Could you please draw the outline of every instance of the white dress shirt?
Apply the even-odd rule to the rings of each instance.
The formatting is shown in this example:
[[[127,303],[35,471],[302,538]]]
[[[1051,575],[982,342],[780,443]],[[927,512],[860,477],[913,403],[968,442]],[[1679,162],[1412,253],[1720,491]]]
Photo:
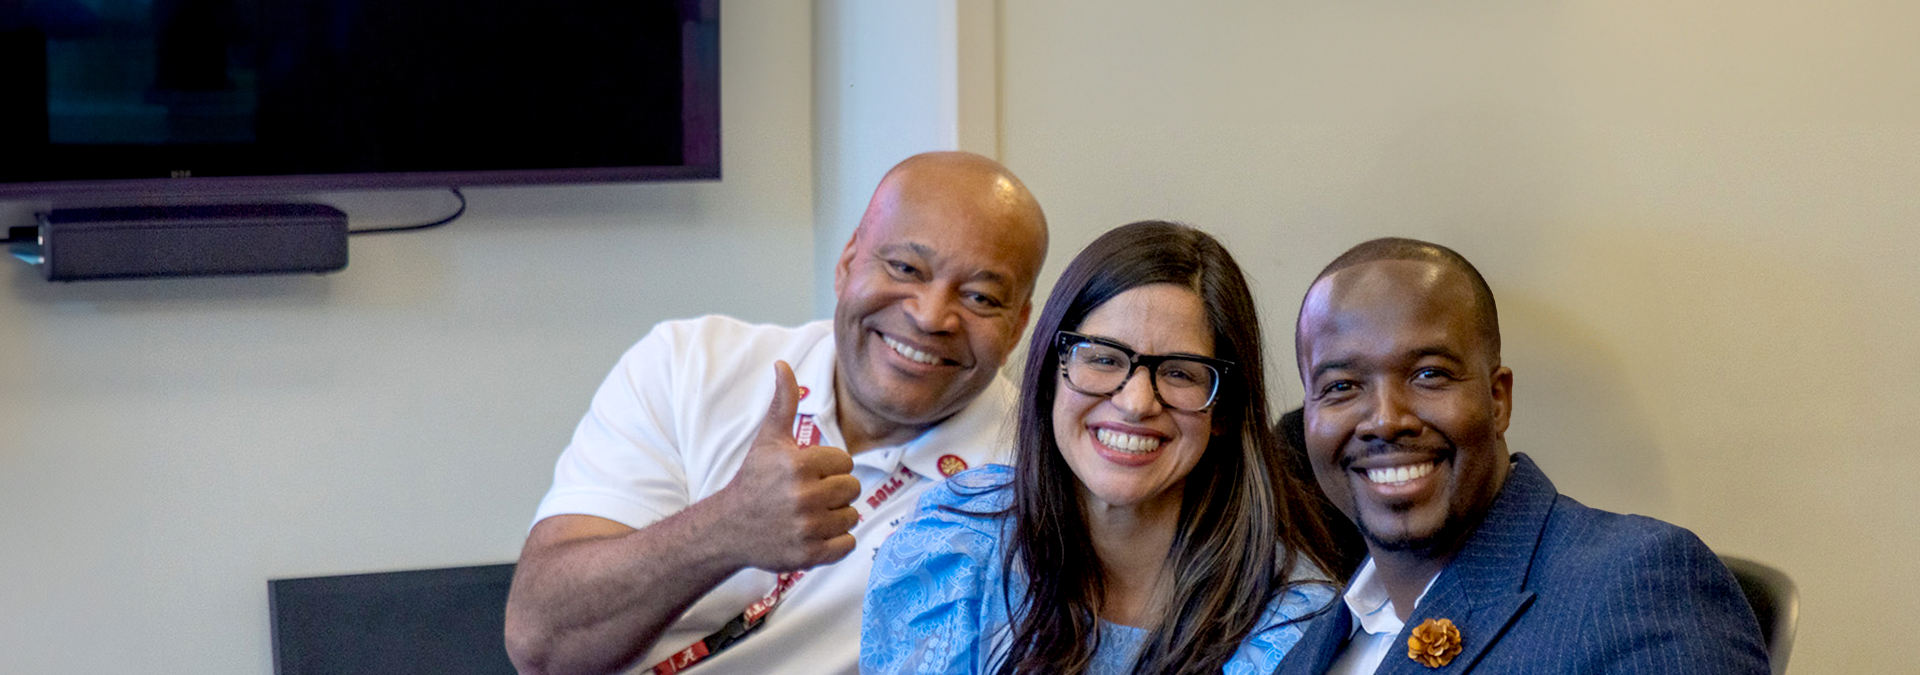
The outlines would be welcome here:
[[[1343,596],[1352,616],[1352,636],[1343,651],[1336,657],[1328,671],[1328,675],[1370,675],[1376,672],[1386,657],[1396,651],[1396,638],[1405,627],[1384,584],[1379,577],[1374,560],[1369,556]],[[1430,578],[1416,602],[1417,607],[1437,577]],[[1405,646],[1400,645],[1400,651],[1404,654]]]

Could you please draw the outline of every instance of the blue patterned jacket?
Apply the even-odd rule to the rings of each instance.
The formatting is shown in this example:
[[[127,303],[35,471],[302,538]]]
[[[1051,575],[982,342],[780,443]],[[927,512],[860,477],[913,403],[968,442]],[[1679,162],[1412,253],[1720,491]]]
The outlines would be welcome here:
[[[1010,610],[1023,602],[1026,581],[1018,570],[1011,580],[1002,575],[1009,519],[999,514],[1011,504],[1012,490],[1001,488],[1012,480],[1012,468],[995,464],[969,470],[927,490],[914,515],[882,545],[873,564],[862,619],[861,670],[864,675],[944,675],[992,672],[1004,654],[1010,628]],[[1327,583],[1296,585],[1270,600],[1259,627],[1243,641],[1224,668],[1224,675],[1261,675],[1271,670],[1301,635],[1299,619],[1335,600]],[[1149,632],[1102,621],[1098,627],[1100,644],[1087,675],[1120,675],[1130,673]]]

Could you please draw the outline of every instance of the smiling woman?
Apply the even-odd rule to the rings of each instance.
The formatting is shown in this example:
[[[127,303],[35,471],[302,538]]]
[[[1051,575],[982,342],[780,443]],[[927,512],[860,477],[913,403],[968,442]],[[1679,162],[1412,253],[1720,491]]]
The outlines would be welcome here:
[[[1161,555],[1137,559],[1140,550],[1129,546],[1141,531],[1172,536],[1184,492],[1184,482],[1211,442],[1212,415],[1203,399],[1198,410],[1177,410],[1162,402],[1160,379],[1152,367],[1138,378],[1130,360],[1116,360],[1114,366],[1095,360],[1102,370],[1113,372],[1118,385],[1099,392],[1081,390],[1073,379],[1075,373],[1091,370],[1076,353],[1096,350],[1075,348],[1073,352],[1062,350],[1059,384],[1052,412],[1054,435],[1059,452],[1077,478],[1094,546],[1107,570],[1142,574],[1117,574],[1106,604],[1118,622],[1138,625],[1159,568]],[[1214,351],[1200,296],[1185,287],[1163,282],[1129,289],[1090,312],[1079,328],[1114,346],[1130,344],[1165,354],[1208,356]],[[1107,347],[1118,355],[1122,346]]]
[[[863,622],[862,672],[1083,673],[1217,673],[1228,667],[1266,673],[1300,637],[1296,622],[1317,613],[1333,595],[1322,579],[1331,544],[1269,428],[1261,342],[1251,294],[1237,264],[1214,237],[1184,225],[1149,220],[1114,229],[1082,250],[1055,285],[1028,347],[1013,467],[994,465],[963,473],[931,491],[913,518],[882,546],[872,574]]]

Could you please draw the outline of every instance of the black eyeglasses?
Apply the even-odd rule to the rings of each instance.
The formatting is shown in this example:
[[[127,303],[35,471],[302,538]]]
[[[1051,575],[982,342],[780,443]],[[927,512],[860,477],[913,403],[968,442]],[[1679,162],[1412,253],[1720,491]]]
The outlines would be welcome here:
[[[1215,402],[1221,377],[1234,365],[1230,361],[1187,354],[1151,355],[1138,353],[1126,345],[1113,340],[1061,330],[1055,338],[1060,360],[1060,372],[1067,386],[1077,392],[1092,396],[1111,396],[1122,390],[1137,368],[1146,366],[1156,398],[1164,407],[1187,412],[1200,412],[1209,409]]]

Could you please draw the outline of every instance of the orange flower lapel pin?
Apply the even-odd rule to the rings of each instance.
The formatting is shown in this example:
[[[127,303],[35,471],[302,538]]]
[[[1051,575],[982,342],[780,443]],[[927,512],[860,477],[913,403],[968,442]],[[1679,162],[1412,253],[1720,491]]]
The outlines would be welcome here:
[[[1459,631],[1451,621],[1445,618],[1435,619],[1429,618],[1413,630],[1408,642],[1408,657],[1430,668],[1437,668],[1447,665],[1461,652],[1461,636]]]

